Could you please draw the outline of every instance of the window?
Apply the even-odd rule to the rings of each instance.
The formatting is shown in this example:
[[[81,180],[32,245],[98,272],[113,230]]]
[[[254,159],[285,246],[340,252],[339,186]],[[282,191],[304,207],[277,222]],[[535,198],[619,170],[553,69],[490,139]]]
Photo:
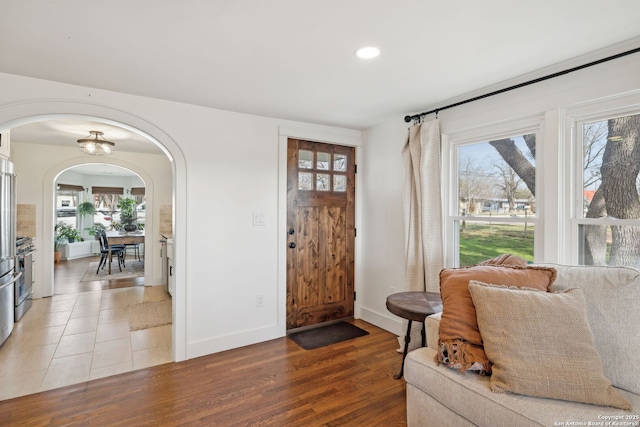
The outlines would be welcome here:
[[[451,186],[448,221],[446,233],[449,237],[449,256],[455,266],[468,266],[504,253],[515,254],[533,263],[534,259],[534,244],[538,219],[536,208],[536,131],[530,129],[526,132],[512,132],[490,137],[477,136],[451,143]]]
[[[577,256],[579,264],[590,265],[619,265],[640,267],[640,182],[639,178],[640,164],[640,113],[577,121],[575,128],[576,132],[576,155],[574,223],[574,238],[577,242]]]
[[[640,267],[640,91],[626,95],[605,98],[564,108],[553,108],[537,115],[480,127],[469,126],[467,130],[452,131],[442,136],[443,149],[444,225],[445,265],[450,267],[471,265],[504,253],[516,254],[532,262],[580,265],[602,265]]]
[[[58,188],[56,192],[56,222],[59,223],[61,222],[72,227],[77,227],[77,214],[76,210],[78,205],[80,202],[80,191],[84,191],[82,187],[79,186],[80,190],[73,188],[76,186],[64,185],[58,185]]]
[[[319,152],[315,153],[316,158],[314,162],[314,152],[308,150],[300,149],[298,153],[298,190],[326,192],[345,193],[347,190],[347,175],[338,172],[346,173],[347,169],[347,157],[343,154],[334,154],[323,152]]]

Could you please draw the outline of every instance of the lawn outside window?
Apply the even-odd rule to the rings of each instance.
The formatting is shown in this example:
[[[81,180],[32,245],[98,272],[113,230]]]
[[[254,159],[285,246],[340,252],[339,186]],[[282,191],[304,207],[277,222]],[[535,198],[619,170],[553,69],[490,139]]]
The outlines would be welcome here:
[[[540,220],[536,200],[541,187],[537,185],[536,148],[540,143],[539,122],[531,122],[526,125],[503,130],[490,129],[462,137],[453,137],[445,142],[449,155],[448,164],[442,169],[448,171],[449,185],[445,233],[447,250],[447,265],[461,267],[473,265],[490,258],[506,253],[517,255],[534,263],[536,242],[539,232],[537,225]]]

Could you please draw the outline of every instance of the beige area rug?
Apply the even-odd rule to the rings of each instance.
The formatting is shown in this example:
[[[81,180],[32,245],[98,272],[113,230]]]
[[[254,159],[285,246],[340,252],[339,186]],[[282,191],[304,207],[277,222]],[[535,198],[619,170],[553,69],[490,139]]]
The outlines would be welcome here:
[[[133,278],[144,276],[144,262],[133,260],[127,260],[125,266],[120,273],[115,258],[112,267],[112,273],[108,274],[108,264],[96,274],[99,262],[91,262],[80,282],[87,282],[101,280],[109,280]]]
[[[147,302],[130,305],[129,310],[130,331],[145,329],[170,324],[172,323],[172,303],[170,299],[156,302]]]

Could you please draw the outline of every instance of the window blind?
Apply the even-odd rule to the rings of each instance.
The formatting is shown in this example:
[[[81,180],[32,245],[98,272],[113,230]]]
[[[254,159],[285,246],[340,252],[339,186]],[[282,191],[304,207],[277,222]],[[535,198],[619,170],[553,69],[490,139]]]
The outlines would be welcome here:
[[[108,194],[123,195],[124,193],[124,188],[120,187],[92,187],[92,194]]]
[[[62,191],[84,191],[84,187],[78,185],[62,184],[57,184],[57,190]]]

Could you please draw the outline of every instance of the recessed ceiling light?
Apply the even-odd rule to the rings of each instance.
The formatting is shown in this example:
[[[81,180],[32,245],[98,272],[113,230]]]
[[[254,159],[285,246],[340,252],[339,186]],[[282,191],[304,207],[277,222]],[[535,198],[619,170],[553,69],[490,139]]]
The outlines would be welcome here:
[[[362,59],[371,59],[376,57],[380,54],[380,50],[379,49],[375,47],[369,46],[370,47],[365,47],[358,49],[355,53],[356,56]]]

